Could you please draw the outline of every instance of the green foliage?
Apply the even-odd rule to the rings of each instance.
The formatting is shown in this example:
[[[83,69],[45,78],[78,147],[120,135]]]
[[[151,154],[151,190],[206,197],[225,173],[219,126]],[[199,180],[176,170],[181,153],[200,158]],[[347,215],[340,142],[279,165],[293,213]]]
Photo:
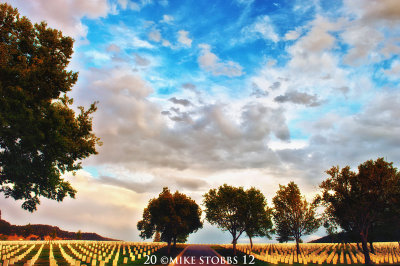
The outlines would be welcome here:
[[[168,242],[168,246],[173,240],[175,244],[178,241],[186,241],[187,236],[202,227],[202,223],[200,220],[201,214],[201,210],[194,200],[177,191],[173,194],[170,193],[169,189],[165,187],[162,193],[160,193],[158,198],[154,198],[150,200],[148,206],[144,210],[142,220],[138,222],[137,227],[140,232],[140,237],[144,239],[152,238],[155,232],[161,232],[161,240]]]
[[[268,208],[266,199],[263,194],[258,190],[253,187],[245,191],[246,195],[245,203],[247,207],[246,212],[245,231],[250,240],[252,247],[252,237],[266,237],[271,238],[271,233],[273,233],[272,226],[273,228],[272,219],[272,209]]]
[[[236,244],[238,239],[246,229],[246,216],[247,212],[246,199],[246,193],[242,187],[232,187],[225,184],[217,189],[210,189],[208,193],[205,194],[203,202],[205,206],[206,219],[211,225],[216,225],[224,231],[229,231],[233,239],[232,243],[236,253]]]
[[[316,231],[320,225],[320,220],[315,215],[315,210],[316,206],[307,202],[305,198],[302,196],[298,187],[294,182],[290,182],[287,186],[281,186],[273,200],[274,207],[273,218],[278,236],[278,240],[284,242],[294,238],[296,240],[297,248],[297,252],[300,253],[299,244],[302,236],[310,234]]]
[[[370,160],[363,163],[358,166],[358,173],[351,171],[349,165],[343,168],[333,167],[325,172],[330,176],[320,184],[321,194],[316,198],[316,202],[322,203],[325,208],[325,214],[328,218],[328,222],[335,223],[348,232],[354,233],[360,236],[365,257],[366,263],[370,262],[369,253],[367,243],[369,232],[373,229],[385,227],[394,231],[399,228],[398,216],[399,208],[400,174],[392,163],[387,162],[382,158],[378,158],[376,161]]]
[[[60,31],[46,27],[46,23],[37,24],[33,25],[26,17],[20,17],[17,10],[6,4],[0,4],[0,191],[4,193],[6,197],[11,197],[17,200],[24,200],[22,208],[33,212],[40,203],[39,196],[60,201],[66,196],[74,197],[76,192],[71,186],[69,182],[64,181],[60,176],[67,171],[74,171],[82,168],[78,161],[96,153],[95,144],[101,144],[99,140],[92,132],[92,119],[90,115],[96,111],[96,102],[87,110],[79,106],[80,112],[77,116],[69,106],[74,102],[65,95],[77,81],[78,73],[66,70],[73,52],[73,39],[69,37],[64,37]]]
[[[212,225],[216,225],[223,230],[231,233],[233,239],[234,249],[236,252],[236,242],[243,232],[246,232],[252,244],[252,238],[262,236],[270,237],[270,233],[272,232],[271,209],[267,208],[267,203],[263,194],[258,190],[253,187],[245,191],[242,187],[233,187],[225,184],[217,189],[210,189],[209,192],[204,195],[204,202],[207,221]]]

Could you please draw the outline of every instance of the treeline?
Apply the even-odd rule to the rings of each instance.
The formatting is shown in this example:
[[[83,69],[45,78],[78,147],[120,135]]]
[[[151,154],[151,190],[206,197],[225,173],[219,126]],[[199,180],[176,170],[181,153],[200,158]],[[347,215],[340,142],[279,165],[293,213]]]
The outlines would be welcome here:
[[[45,237],[66,239],[74,239],[89,240],[106,241],[113,240],[115,239],[106,238],[94,233],[72,232],[62,230],[58,227],[54,226],[39,224],[30,224],[22,226],[17,225],[13,225],[8,222],[4,220],[0,220],[0,234],[7,236],[17,235],[26,238],[32,235],[37,236],[37,240],[44,240]]]
[[[248,236],[251,244],[254,237],[266,237],[270,238],[275,234],[278,242],[296,241],[298,254],[300,254],[299,244],[302,237],[313,233],[321,226],[325,227],[329,235],[326,240],[362,243],[360,249],[364,254],[366,264],[371,264],[369,253],[368,242],[370,242],[370,250],[374,252],[372,242],[382,240],[400,241],[400,174],[391,162],[386,162],[382,157],[374,161],[370,160],[358,165],[358,172],[352,171],[348,165],[341,169],[337,166],[325,171],[328,176],[319,186],[320,191],[312,202],[308,202],[301,193],[297,184],[290,182],[286,186],[281,184],[272,201],[274,207],[268,207],[265,197],[259,190],[253,187],[247,190],[242,187],[236,187],[225,184],[216,189],[210,189],[203,197],[203,203],[206,221],[231,234],[234,253],[236,253],[236,242],[243,233]],[[194,201],[185,195],[178,192],[172,194],[167,187],[158,197],[151,200],[143,213],[143,220],[139,221],[137,225],[140,235],[143,239],[152,238],[155,234],[159,240],[168,242],[168,248],[172,244],[186,239],[188,235],[202,228],[201,214],[202,210]],[[317,208],[323,208],[323,213],[317,216]]]

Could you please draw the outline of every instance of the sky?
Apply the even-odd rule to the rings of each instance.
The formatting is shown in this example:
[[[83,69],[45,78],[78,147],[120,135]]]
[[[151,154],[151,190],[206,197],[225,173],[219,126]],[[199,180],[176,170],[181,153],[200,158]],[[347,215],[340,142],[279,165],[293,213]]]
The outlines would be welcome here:
[[[279,186],[294,181],[310,201],[318,191],[318,186],[328,175],[324,172],[333,166],[350,166],[354,169],[364,161],[383,157],[399,168],[400,156],[400,2],[396,0],[311,0],[264,1],[250,0],[216,1],[138,0],[30,0],[0,1],[9,3],[34,22],[46,21],[48,25],[75,39],[74,52],[69,69],[79,72],[79,77],[69,96],[74,98],[74,108],[80,105],[87,106],[99,100],[98,109],[93,116],[93,130],[103,143],[98,149],[99,154],[83,160],[83,168],[74,175],[68,173],[64,176],[78,192],[75,199],[66,199],[61,203],[43,199],[37,211],[30,213],[20,208],[21,202],[0,196],[2,218],[14,224],[41,223],[55,225],[65,230],[95,232],[104,236],[129,241],[141,241],[136,226],[149,200],[157,196],[165,186],[186,194],[201,205],[204,193],[225,183],[246,188],[255,187],[265,194],[269,207]],[[231,235],[205,222],[204,228],[188,237],[190,243],[231,243]],[[305,241],[323,236],[326,232],[321,229],[311,236],[303,237]],[[268,242],[267,238],[258,238],[254,242]],[[248,241],[244,236],[240,241]]]

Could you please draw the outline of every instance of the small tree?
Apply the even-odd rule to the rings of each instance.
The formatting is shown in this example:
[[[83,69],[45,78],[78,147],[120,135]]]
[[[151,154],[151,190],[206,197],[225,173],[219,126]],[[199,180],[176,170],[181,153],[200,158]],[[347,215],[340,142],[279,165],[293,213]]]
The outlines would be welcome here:
[[[72,100],[67,97],[67,93],[77,81],[78,74],[67,69],[73,50],[73,39],[69,37],[64,37],[60,31],[46,27],[46,23],[37,24],[33,25],[26,17],[20,17],[18,11],[6,3],[0,5],[0,192],[4,193],[5,197],[11,197],[17,200],[23,200],[22,208],[32,212],[40,202],[39,197],[43,197],[58,201],[62,201],[67,195],[74,198],[76,191],[71,187],[70,183],[63,180],[60,176],[67,171],[74,171],[81,168],[80,160],[97,153],[95,148],[96,144],[100,144],[99,140],[92,132],[92,121],[91,114],[97,110],[94,102],[87,111],[80,107],[80,114],[76,115],[70,107]]]
[[[143,216],[143,220],[138,222],[137,227],[140,232],[140,237],[144,239],[151,238],[156,231],[161,232],[161,240],[168,242],[168,254],[170,251],[171,244],[173,241],[175,247],[178,239],[185,239],[190,234],[202,227],[202,223],[200,220],[201,214],[201,210],[194,200],[177,191],[172,195],[166,186],[160,194],[158,198],[154,198],[150,200],[148,206],[144,209]]]
[[[31,224],[29,222],[29,224],[25,226],[25,228],[23,232],[23,236],[26,238],[30,236],[32,233],[33,232]]]
[[[290,182],[287,186],[280,185],[280,189],[278,190],[276,195],[273,199],[274,208],[273,217],[279,239],[284,240],[288,240],[292,237],[296,240],[297,254],[300,254],[299,244],[302,236],[310,234],[316,231],[320,225],[320,221],[315,216],[315,205],[308,203],[304,197],[302,197],[298,187],[294,182]]]
[[[358,166],[358,173],[351,171],[349,165],[343,168],[333,167],[326,172],[330,177],[323,181],[320,186],[322,193],[316,198],[316,202],[321,202],[325,209],[325,214],[347,232],[352,232],[357,233],[360,237],[366,264],[371,264],[371,261],[367,244],[370,232],[373,227],[380,228],[383,226],[387,228],[398,228],[398,220],[395,214],[398,214],[399,206],[400,174],[392,163],[388,163],[382,158],[378,158],[376,161],[370,160],[363,163]]]
[[[252,237],[266,237],[271,238],[270,234],[273,233],[272,226],[273,228],[272,219],[272,209],[268,208],[266,199],[262,193],[256,188],[252,187],[246,191],[246,199],[245,203],[247,208],[246,212],[245,231],[250,240],[251,250],[253,246]]]
[[[81,230],[78,230],[76,234],[76,239],[78,240],[82,240],[82,234]]]

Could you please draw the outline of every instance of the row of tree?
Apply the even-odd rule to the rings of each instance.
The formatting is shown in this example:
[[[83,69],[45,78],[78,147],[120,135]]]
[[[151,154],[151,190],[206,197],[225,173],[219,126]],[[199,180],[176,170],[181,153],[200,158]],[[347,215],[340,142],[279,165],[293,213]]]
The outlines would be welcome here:
[[[313,233],[323,224],[329,233],[333,234],[339,227],[347,233],[358,236],[354,241],[361,242],[366,264],[371,264],[367,240],[371,240],[371,232],[390,231],[397,241],[400,235],[400,174],[393,164],[385,161],[382,157],[374,161],[370,160],[358,165],[358,172],[351,171],[349,165],[343,168],[333,167],[325,172],[330,176],[319,185],[321,191],[312,202],[308,202],[301,194],[299,187],[293,182],[285,186],[281,185],[273,199],[273,208],[268,207],[265,197],[259,190],[253,187],[247,190],[242,187],[235,187],[225,184],[216,189],[211,189],[204,195],[203,204],[205,208],[205,218],[210,224],[215,225],[231,234],[234,253],[236,254],[236,244],[240,236],[244,233],[248,236],[252,247],[252,237],[270,237],[276,233],[278,242],[296,241],[297,253],[300,253],[299,244],[303,236]],[[202,228],[201,214],[202,210],[194,201],[185,195],[178,192],[171,194],[168,188],[165,188],[158,198],[151,199],[143,214],[143,220],[139,221],[137,226],[143,239],[150,238],[156,233],[159,239],[168,243],[169,250],[172,242],[184,242],[190,234]],[[319,206],[325,207],[322,215],[317,215],[316,211]]]

